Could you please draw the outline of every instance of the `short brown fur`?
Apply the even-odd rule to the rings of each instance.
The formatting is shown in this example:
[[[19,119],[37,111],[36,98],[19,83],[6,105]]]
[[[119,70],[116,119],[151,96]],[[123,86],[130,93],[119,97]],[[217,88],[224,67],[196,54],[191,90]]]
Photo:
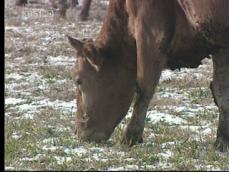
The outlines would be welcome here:
[[[76,122],[77,134],[81,139],[86,140],[102,141],[108,139],[115,128],[126,114],[135,93],[134,110],[130,121],[125,131],[122,142],[131,145],[142,142],[142,136],[144,128],[144,122],[149,102],[153,96],[154,90],[158,83],[162,70],[167,68],[174,69],[184,67],[198,67],[202,59],[208,56],[210,53],[213,54],[214,70],[214,77],[212,87],[213,94],[220,110],[220,117],[216,145],[221,151],[225,151],[229,145],[229,81],[228,77],[229,73],[229,54],[228,50],[229,40],[229,12],[229,1],[225,0],[143,0],[110,0],[108,11],[101,30],[95,41],[89,40],[82,41],[69,37],[70,44],[77,50],[77,59],[73,77],[77,86],[78,93],[77,94],[77,117]]]

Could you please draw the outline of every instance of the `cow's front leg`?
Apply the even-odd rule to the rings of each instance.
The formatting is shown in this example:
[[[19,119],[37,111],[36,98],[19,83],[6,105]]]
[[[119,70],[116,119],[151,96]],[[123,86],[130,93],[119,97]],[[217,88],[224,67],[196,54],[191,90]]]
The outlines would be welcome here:
[[[229,48],[228,50],[224,50],[215,56],[213,58],[214,72],[213,81],[211,87],[214,99],[219,109],[219,120],[217,132],[217,138],[215,144],[216,148],[220,150],[221,151],[228,151],[229,149]]]
[[[151,95],[147,95],[137,84],[136,99],[135,97],[134,108],[133,106],[134,110],[132,116],[128,124],[123,137],[122,139],[122,143],[126,144],[130,146],[131,146],[138,143],[142,143],[143,141],[142,136],[144,128],[144,122],[146,115],[147,110]]]
[[[159,50],[153,48],[152,46],[154,42],[153,40],[149,40],[150,35],[147,35],[144,31],[138,33],[136,43],[137,41],[137,87],[136,96],[133,109],[133,113],[131,118],[124,133],[124,135],[121,142],[130,146],[143,141],[142,136],[144,128],[144,123],[148,106],[159,80],[162,70],[165,66],[165,60],[166,60],[165,56],[160,53]]]
[[[135,144],[140,143],[143,141],[142,136],[144,128],[144,123],[149,103],[153,95],[155,89],[158,83],[162,69],[162,62],[155,62],[155,64],[151,66],[154,69],[152,73],[148,73],[146,72],[144,77],[143,78],[138,80],[137,84],[135,101],[134,104],[133,109],[133,113],[131,118],[124,133],[124,135],[121,142],[130,146],[134,145]]]

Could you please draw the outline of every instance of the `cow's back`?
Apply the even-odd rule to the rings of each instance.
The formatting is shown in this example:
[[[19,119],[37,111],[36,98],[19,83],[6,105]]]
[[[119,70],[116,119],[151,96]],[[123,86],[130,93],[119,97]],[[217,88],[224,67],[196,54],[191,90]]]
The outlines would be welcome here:
[[[229,1],[227,0],[178,0],[178,2],[183,10],[188,20],[193,27],[197,30],[201,32],[205,36],[207,40],[215,44],[219,45],[223,47],[229,44],[229,11],[228,13],[229,7]]]

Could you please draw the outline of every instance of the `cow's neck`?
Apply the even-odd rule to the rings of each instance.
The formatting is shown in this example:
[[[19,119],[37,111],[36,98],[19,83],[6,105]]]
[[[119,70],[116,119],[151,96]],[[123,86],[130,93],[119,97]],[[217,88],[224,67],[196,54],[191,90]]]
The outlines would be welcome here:
[[[135,48],[135,42],[133,38],[130,35],[128,31],[128,18],[125,7],[125,1],[123,0],[120,1],[116,0],[111,0],[107,11],[108,11],[101,30],[99,36],[97,37],[96,42],[97,46],[104,50],[105,51],[113,52],[117,52],[121,53],[121,52],[130,50],[134,48]]]

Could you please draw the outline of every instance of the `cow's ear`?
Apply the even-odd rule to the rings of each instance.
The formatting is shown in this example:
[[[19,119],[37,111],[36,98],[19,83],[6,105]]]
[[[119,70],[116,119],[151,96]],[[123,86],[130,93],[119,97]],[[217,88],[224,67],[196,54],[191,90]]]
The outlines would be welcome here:
[[[86,58],[88,61],[92,66],[93,67],[97,70],[95,71],[99,71],[103,64],[103,60],[104,60],[102,55],[98,48],[93,44],[95,43],[89,43],[84,45],[83,53],[84,53]]]
[[[83,42],[82,42],[79,40],[71,37],[67,35],[66,35],[69,41],[69,42],[73,48],[77,50],[77,51],[81,51],[83,47]]]

